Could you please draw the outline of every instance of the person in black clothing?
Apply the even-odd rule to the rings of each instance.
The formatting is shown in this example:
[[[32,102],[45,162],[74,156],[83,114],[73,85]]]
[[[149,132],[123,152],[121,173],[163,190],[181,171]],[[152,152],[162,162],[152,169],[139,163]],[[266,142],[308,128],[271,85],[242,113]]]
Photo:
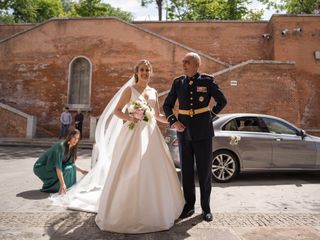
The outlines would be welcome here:
[[[82,139],[82,129],[83,121],[84,117],[80,109],[78,109],[77,115],[75,117],[75,128],[79,130],[80,132],[80,139]]]
[[[217,85],[213,77],[207,74],[203,74],[199,72],[201,60],[199,55],[195,53],[187,53],[183,60],[183,68],[185,75],[179,77],[174,80],[170,91],[164,102],[163,108],[169,124],[176,129],[179,141],[179,150],[181,166],[183,191],[186,203],[182,212],[179,218],[185,218],[194,214],[195,194],[194,161],[196,161],[197,170],[199,179],[200,189],[202,214],[205,221],[212,221],[212,215],[210,207],[210,200],[212,176],[211,170],[212,160],[212,138],[214,135],[212,123],[212,117],[220,112],[225,106],[227,102],[226,98]],[[178,118],[174,115],[173,109],[178,98],[179,104]],[[210,98],[214,98],[216,104],[211,110],[209,107]]]

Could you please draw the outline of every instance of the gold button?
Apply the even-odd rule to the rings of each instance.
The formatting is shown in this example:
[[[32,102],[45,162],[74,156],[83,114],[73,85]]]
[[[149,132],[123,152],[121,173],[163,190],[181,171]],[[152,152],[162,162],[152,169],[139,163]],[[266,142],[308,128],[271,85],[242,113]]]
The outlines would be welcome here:
[[[190,106],[193,106],[193,103],[190,103]]]
[[[190,93],[191,94],[193,94],[192,90]]]
[[[192,85],[193,83],[192,79],[189,83],[189,85]]]
[[[190,97],[190,100],[193,100],[193,97]]]

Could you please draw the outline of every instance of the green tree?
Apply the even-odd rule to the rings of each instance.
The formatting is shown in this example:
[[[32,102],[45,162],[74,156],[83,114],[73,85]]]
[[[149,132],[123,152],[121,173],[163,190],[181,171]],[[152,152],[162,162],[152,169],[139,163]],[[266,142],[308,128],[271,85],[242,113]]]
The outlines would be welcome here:
[[[130,12],[122,11],[121,9],[112,7],[110,4],[107,4],[101,3],[101,0],[80,0],[79,3],[74,4],[74,9],[77,16],[85,17],[102,16],[115,16],[120,18],[126,21],[131,21],[133,20],[133,16]]]
[[[4,12],[0,11],[0,23],[9,24],[15,23],[14,17],[11,15],[10,15],[6,12]]]
[[[142,7],[146,6],[151,3],[154,2],[156,3],[158,10],[158,17],[159,21],[162,21],[162,12],[164,0],[141,0],[141,6],[144,6]]]
[[[4,11],[4,10],[8,9],[9,6],[11,2],[11,0],[3,0],[1,1],[0,2],[0,12]]]
[[[263,14],[263,11],[250,10],[246,7],[250,2],[250,0],[171,0],[169,6],[167,7],[168,15],[169,19],[190,20],[210,20],[214,19],[225,20],[240,20],[244,19],[253,20],[260,20]]]
[[[320,0],[270,0],[258,0],[262,3],[266,5],[268,9],[273,8],[277,11],[284,11],[289,14],[310,14],[314,13],[315,10],[319,8],[320,4]]]
[[[262,10],[248,10],[247,14],[245,15],[243,19],[246,20],[258,21],[261,20],[264,13],[264,11]]]
[[[73,0],[61,0],[62,2],[63,7],[64,11],[65,14],[67,15],[74,11],[74,7],[75,3]]]
[[[36,22],[36,5],[34,1],[30,0],[12,0],[14,1],[9,1],[9,9],[13,10],[12,14],[15,20],[15,22]]]
[[[0,0],[0,22],[6,23],[19,22],[41,22],[50,18],[64,16],[83,17],[106,16],[116,16],[124,20],[129,21],[133,20],[133,16],[131,13],[123,11],[121,9],[112,7],[110,4],[105,4],[101,3],[101,0],[80,0],[78,4],[73,0]]]
[[[15,21],[14,22],[14,17],[8,13],[8,11],[9,1],[7,0],[2,0],[4,1],[0,1],[0,23],[6,23],[4,24],[14,23]]]
[[[1,11],[4,18],[9,19],[14,19],[14,22],[40,22],[50,18],[59,16],[63,15],[63,9],[62,5],[61,0],[6,0],[1,3],[0,7],[0,11]]]
[[[40,22],[44,21],[53,17],[60,17],[64,15],[64,11],[62,2],[60,1],[62,0],[36,0],[36,22]]]

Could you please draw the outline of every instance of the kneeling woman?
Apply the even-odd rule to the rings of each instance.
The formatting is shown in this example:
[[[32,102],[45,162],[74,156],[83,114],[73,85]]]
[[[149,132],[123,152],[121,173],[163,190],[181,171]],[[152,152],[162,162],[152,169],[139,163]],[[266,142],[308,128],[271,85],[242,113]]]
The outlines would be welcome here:
[[[83,175],[87,173],[87,171],[80,168],[75,164],[77,157],[78,141],[79,143],[80,134],[79,130],[75,129],[70,132],[65,141],[59,142],[50,147],[44,154],[43,153],[34,165],[33,171],[43,182],[43,186],[40,191],[44,192],[53,193],[59,192],[59,194],[67,192],[67,188],[69,188],[76,183],[76,170],[80,171]]]

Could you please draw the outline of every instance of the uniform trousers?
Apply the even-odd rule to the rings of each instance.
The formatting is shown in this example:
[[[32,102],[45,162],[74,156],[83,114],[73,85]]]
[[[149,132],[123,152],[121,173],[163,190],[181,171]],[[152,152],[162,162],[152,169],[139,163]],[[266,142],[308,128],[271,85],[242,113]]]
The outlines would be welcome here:
[[[212,138],[201,140],[189,140],[181,139],[179,142],[180,162],[181,166],[183,189],[184,195],[186,202],[186,207],[189,209],[193,208],[196,200],[195,192],[195,188],[194,163],[196,163],[196,167],[200,186],[201,206],[202,210],[206,213],[211,212],[210,207],[210,199],[212,178],[212,174],[211,170],[212,166]]]

